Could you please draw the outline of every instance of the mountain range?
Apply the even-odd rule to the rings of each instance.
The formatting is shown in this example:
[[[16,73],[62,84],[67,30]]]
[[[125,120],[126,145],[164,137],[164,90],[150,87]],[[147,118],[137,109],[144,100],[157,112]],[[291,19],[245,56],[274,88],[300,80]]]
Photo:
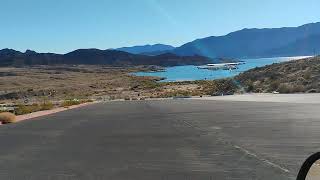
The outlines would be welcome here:
[[[290,56],[299,55],[301,56],[314,55],[318,54],[319,56],[320,48],[320,34],[316,34],[318,35],[311,35],[305,38],[299,39],[293,42],[279,48],[272,49],[266,52],[265,55],[271,54],[274,56]]]
[[[273,28],[257,29],[245,29],[230,33],[224,36],[214,36],[196,40],[183,45],[173,50],[173,53],[180,55],[192,55],[196,54],[209,57],[218,57],[241,58],[269,57],[282,56],[313,55],[320,52],[320,45],[319,41],[320,31],[320,23],[312,23],[296,27]]]
[[[156,55],[163,54],[166,52],[173,50],[176,47],[170,46],[172,45],[159,44],[155,44],[153,45],[145,45],[129,47],[124,47],[116,49],[116,50],[123,51],[134,54],[143,54],[147,55],[151,54],[154,55],[156,54],[154,53],[159,52],[161,53],[157,54]]]
[[[176,66],[181,65],[200,65],[207,64],[213,61],[209,58],[197,55],[193,56],[180,56],[173,54],[168,53],[155,56],[149,56],[129,53],[121,51],[115,50],[84,49],[79,49],[66,54],[42,53],[37,53],[37,52],[28,50],[24,53],[15,50],[9,49],[0,50],[0,66],[13,66],[36,65],[46,65],[69,64],[99,65],[123,66],[142,65]]]
[[[161,44],[126,47],[115,49],[104,50],[94,49],[79,49],[69,53],[65,54],[43,53],[39,53],[29,50],[24,53],[9,49],[0,50],[0,66],[17,65],[59,64],[98,64],[118,66],[139,65],[156,65],[165,66],[188,65],[198,65],[213,62],[219,62],[219,59],[246,58],[277,57],[282,56],[296,56],[315,55],[320,52],[320,23],[311,23],[296,27],[253,29],[245,29],[233,32],[223,36],[213,36],[193,41],[176,48],[172,46]]]
[[[273,28],[255,29],[245,29],[233,32],[223,36],[213,36],[193,41],[176,48],[171,47],[162,49],[152,48],[148,48],[151,46],[144,46],[128,47],[121,50],[130,51],[138,54],[153,55],[158,55],[162,53],[171,53],[183,56],[198,55],[214,58],[253,58],[266,57],[289,56],[295,56],[314,55],[320,52],[320,23],[311,23],[296,27]],[[138,47],[139,51],[134,51]]]

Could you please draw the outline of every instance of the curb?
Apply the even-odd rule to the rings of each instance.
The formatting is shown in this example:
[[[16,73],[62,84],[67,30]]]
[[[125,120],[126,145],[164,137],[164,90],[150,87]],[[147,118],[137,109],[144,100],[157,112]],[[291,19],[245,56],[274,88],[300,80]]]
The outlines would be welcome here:
[[[44,111],[40,111],[28,114],[22,115],[16,117],[16,122],[20,122],[26,120],[32,119],[35,118],[49,115],[54,114],[65,111],[82,107],[95,104],[99,102],[93,102],[91,103],[86,103],[78,105],[67,107],[69,108],[60,107],[55,109]]]

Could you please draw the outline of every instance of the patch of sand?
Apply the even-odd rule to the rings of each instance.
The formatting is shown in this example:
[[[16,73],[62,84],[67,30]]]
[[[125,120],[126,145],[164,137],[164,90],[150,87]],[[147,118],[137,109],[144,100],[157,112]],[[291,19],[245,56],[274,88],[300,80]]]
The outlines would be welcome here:
[[[320,94],[244,94],[242,95],[221,96],[212,97],[194,98],[191,99],[211,100],[226,101],[234,101],[263,102],[277,102],[298,103],[304,103],[319,104],[320,102]]]

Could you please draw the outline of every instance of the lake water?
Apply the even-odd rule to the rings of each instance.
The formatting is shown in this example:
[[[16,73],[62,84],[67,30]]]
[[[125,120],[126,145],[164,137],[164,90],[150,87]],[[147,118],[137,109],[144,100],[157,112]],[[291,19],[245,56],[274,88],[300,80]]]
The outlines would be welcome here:
[[[236,76],[240,73],[257,67],[261,67],[275,63],[279,63],[287,61],[301,59],[305,57],[279,57],[277,58],[271,58],[249,59],[241,59],[241,61],[245,61],[247,64],[239,65],[239,69],[233,70],[232,71],[226,70],[216,70],[198,69],[197,66],[181,66],[169,67],[163,72],[140,72],[134,73],[134,75],[141,76],[154,76],[167,78],[161,82],[191,81],[198,80],[210,80],[219,79]]]

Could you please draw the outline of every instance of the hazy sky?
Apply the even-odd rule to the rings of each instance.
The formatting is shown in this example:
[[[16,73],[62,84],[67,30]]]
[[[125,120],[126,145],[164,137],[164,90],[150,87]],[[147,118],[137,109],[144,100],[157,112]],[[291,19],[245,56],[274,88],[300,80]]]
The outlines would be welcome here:
[[[40,52],[53,52],[64,53],[79,48],[97,48],[104,49],[135,45],[162,43],[178,46],[198,38],[217,35],[223,35],[233,31],[245,28],[296,26],[307,23],[320,21],[320,0],[0,0],[0,48],[11,48],[23,51],[30,49]]]

